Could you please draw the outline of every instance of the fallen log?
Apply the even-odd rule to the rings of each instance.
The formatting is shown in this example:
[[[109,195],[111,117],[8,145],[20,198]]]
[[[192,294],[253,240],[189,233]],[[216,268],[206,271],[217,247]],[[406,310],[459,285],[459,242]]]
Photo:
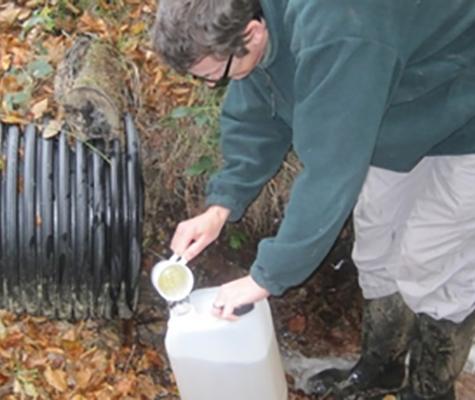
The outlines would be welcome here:
[[[123,116],[130,106],[130,91],[127,86],[127,70],[125,61],[113,46],[100,40],[87,36],[81,36],[67,52],[62,62],[59,64],[55,78],[55,98],[59,106],[59,114],[73,136],[83,140],[90,139],[104,139],[107,143],[111,138],[119,137],[123,143]]]

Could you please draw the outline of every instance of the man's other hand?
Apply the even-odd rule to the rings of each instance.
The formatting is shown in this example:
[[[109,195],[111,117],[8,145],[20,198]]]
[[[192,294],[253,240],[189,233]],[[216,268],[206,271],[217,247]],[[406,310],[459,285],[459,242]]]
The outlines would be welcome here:
[[[237,320],[238,318],[234,313],[234,309],[246,304],[251,304],[268,297],[270,294],[266,289],[258,285],[250,275],[231,281],[221,286],[213,305],[212,312],[216,317],[229,320]]]

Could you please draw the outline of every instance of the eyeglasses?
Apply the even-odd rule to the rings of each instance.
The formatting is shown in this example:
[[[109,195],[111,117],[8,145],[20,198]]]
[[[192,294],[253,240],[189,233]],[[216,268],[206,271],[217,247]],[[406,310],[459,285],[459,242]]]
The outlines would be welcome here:
[[[227,84],[229,80],[230,79],[228,75],[229,75],[230,68],[232,64],[234,56],[235,55],[231,54],[228,59],[223,73],[221,77],[218,79],[212,79],[204,77],[193,75],[192,74],[193,78],[200,80],[204,82],[212,84],[213,89],[214,88],[221,87]]]

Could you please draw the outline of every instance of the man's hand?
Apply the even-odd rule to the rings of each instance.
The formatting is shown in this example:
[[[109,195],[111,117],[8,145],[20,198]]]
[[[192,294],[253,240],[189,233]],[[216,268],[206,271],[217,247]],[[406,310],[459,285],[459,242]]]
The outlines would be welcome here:
[[[171,248],[175,254],[178,254],[187,260],[191,260],[204,250],[206,247],[218,237],[230,213],[229,209],[216,205],[210,207],[203,213],[193,218],[183,221],[178,224],[171,243]]]
[[[233,314],[234,309],[245,304],[254,303],[267,297],[271,294],[267,290],[258,285],[250,275],[233,281],[232,281],[221,286],[217,296],[213,304],[212,312],[216,317],[229,320],[236,320],[239,318]]]

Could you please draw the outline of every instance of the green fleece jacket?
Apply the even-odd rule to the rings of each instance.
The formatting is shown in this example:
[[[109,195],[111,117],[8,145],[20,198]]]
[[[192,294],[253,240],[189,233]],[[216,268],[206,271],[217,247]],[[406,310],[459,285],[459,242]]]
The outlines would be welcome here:
[[[293,147],[304,168],[293,184],[290,199],[276,236],[261,240],[251,274],[256,282],[276,295],[306,279],[326,256],[354,205],[370,165],[398,171],[409,171],[425,156],[475,153],[475,4],[473,0],[261,0],[262,6],[270,37],[270,52],[260,65],[245,79],[231,82],[222,110],[221,139],[225,163],[222,169],[209,181],[207,203],[225,206],[231,210],[230,221],[239,219],[267,181],[275,174],[289,149]]]

